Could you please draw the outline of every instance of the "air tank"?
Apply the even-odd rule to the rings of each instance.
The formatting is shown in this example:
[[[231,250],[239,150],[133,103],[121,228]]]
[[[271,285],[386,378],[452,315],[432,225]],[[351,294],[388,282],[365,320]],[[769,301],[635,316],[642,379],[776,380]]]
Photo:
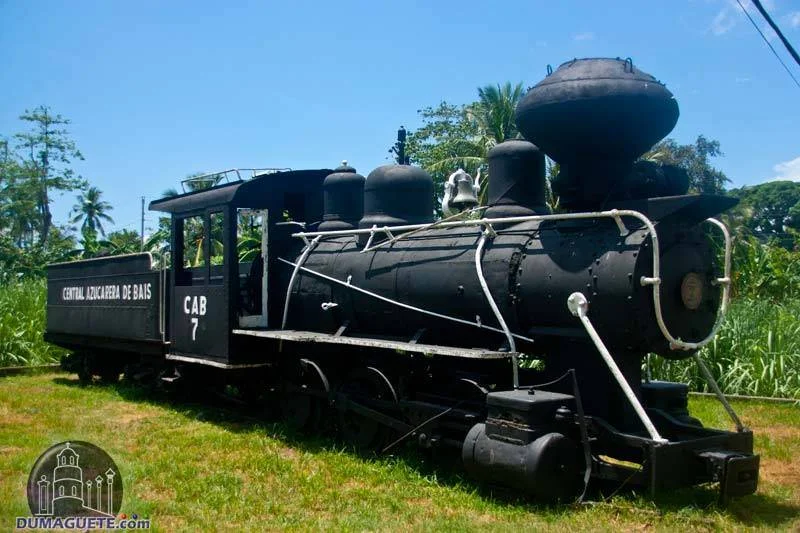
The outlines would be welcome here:
[[[488,153],[489,169],[488,202],[489,207],[485,213],[486,218],[521,216],[550,213],[546,204],[545,185],[545,155],[533,144],[522,139],[506,141],[493,147]]]
[[[364,215],[359,224],[359,228],[371,228],[374,224],[379,227],[386,226],[428,223],[433,221],[433,181],[430,175],[421,168],[408,165],[385,165],[377,168],[368,175],[364,188]]]
[[[679,116],[678,105],[671,92],[653,76],[638,69],[630,59],[588,58],[566,62],[531,89],[518,104],[516,111],[516,123],[524,137],[535,144],[562,166],[562,173],[558,185],[562,205],[572,208],[598,208],[615,188],[623,185],[634,161],[673,129]]]
[[[356,169],[348,165],[347,161],[343,161],[341,166],[337,167],[332,174],[328,175],[323,182],[324,200],[324,210],[323,221],[319,227],[320,231],[347,230],[356,228],[363,215],[364,207],[364,186],[365,178],[356,172]]]

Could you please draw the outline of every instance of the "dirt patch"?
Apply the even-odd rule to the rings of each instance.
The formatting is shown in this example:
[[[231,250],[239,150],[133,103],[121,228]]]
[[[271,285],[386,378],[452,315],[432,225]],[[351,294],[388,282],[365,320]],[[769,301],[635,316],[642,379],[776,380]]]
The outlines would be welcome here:
[[[351,478],[339,485],[341,492],[347,492],[354,491],[369,490],[373,488],[372,484],[365,483],[364,481],[357,479]]]
[[[765,435],[768,435],[773,438],[784,439],[800,439],[800,427],[788,425],[770,425],[766,426],[751,426],[752,431],[756,434],[761,433]]]
[[[790,487],[800,487],[800,462],[796,461],[789,462],[762,458],[760,462],[760,474],[761,478],[767,481]],[[800,494],[795,493],[795,500],[800,499]]]
[[[182,517],[171,515],[157,515],[152,518],[151,525],[156,527],[165,531],[172,531],[185,530],[187,525],[186,520]]]
[[[170,487],[157,487],[151,483],[139,481],[136,485],[136,495],[142,500],[146,502],[155,502],[162,503],[173,502],[176,497],[176,491]]]
[[[0,406],[0,420],[2,420],[4,426],[18,425],[27,426],[32,423],[33,415],[26,415],[18,412],[12,411],[6,406]]]
[[[23,449],[18,447],[10,446],[0,446],[0,456],[8,456],[13,453],[17,453],[23,451]]]
[[[288,447],[283,447],[278,450],[277,453],[281,458],[286,459],[292,461],[297,461],[300,455],[294,448]]]
[[[121,425],[128,425],[150,417],[151,415],[146,413],[136,412],[122,412],[124,413],[115,414],[114,416],[115,422]]]

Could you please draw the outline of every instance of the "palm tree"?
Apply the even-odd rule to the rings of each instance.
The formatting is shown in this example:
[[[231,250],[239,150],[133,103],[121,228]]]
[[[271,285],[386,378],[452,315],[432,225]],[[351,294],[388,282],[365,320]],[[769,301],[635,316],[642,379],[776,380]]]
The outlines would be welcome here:
[[[101,249],[110,255],[116,255],[136,253],[141,251],[141,238],[137,231],[127,229],[123,229],[110,233],[105,240],[100,241],[98,244]]]
[[[479,101],[463,108],[464,119],[474,135],[451,142],[452,154],[440,159],[429,166],[430,171],[447,174],[459,168],[463,168],[475,174],[479,169],[483,177],[479,197],[481,205],[486,205],[489,179],[487,164],[488,152],[496,145],[510,139],[521,138],[515,123],[515,110],[525,91],[521,82],[513,85],[508,81],[502,85],[488,85],[478,88]]]
[[[211,174],[204,172],[196,172],[188,175],[182,180],[182,184],[188,192],[195,192],[214,187],[221,182],[225,174]]]
[[[514,118],[516,107],[523,94],[523,86],[521,82],[513,86],[509,81],[502,85],[489,85],[478,88],[479,101],[472,105],[468,111],[479,125],[479,130],[484,138],[484,144],[489,148],[510,139],[519,137]]]
[[[93,186],[88,189],[77,197],[77,204],[73,206],[71,223],[77,223],[81,222],[81,232],[89,231],[95,234],[98,232],[105,237],[105,231],[102,225],[103,221],[114,223],[113,219],[107,213],[114,209],[108,202],[101,200],[102,193],[98,188]]]
[[[184,261],[191,267],[201,265],[204,239],[204,225],[201,218],[196,217],[184,218],[185,251]],[[172,198],[187,193],[197,192],[217,185],[223,179],[223,174],[210,175],[205,172],[196,172],[188,174],[181,182],[184,192],[180,192],[174,187],[166,188],[161,194],[162,198]],[[170,225],[169,218],[162,216],[159,220],[159,230],[153,233],[145,242],[145,249],[157,252],[159,256],[168,257],[169,247]],[[214,245],[219,246],[219,242]]]
[[[211,174],[204,172],[195,172],[187,175],[181,182],[184,189],[184,193],[179,192],[175,187],[171,187],[164,190],[161,194],[162,198],[174,197],[186,193],[196,192],[213,187],[219,184],[224,177],[224,173]]]

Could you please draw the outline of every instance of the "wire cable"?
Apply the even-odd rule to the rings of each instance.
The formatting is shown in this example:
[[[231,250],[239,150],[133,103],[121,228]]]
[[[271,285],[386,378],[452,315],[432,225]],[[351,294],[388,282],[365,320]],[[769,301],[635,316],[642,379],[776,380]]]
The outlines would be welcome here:
[[[797,86],[800,88],[800,83],[782,59],[751,16],[740,0],[735,0],[755,28],[764,41],[778,60]],[[781,38],[782,35],[776,28],[772,22],[773,27]],[[764,14],[763,7],[759,10]],[[767,16],[768,23],[772,20]],[[759,0],[750,0],[755,3]],[[757,4],[757,9],[761,4]],[[788,44],[785,41],[784,44]],[[795,51],[792,48],[791,51]]]
[[[797,64],[800,65],[800,57],[796,51],[786,38],[782,32],[763,6],[760,0],[751,0],[752,2],[760,13],[777,35]]]

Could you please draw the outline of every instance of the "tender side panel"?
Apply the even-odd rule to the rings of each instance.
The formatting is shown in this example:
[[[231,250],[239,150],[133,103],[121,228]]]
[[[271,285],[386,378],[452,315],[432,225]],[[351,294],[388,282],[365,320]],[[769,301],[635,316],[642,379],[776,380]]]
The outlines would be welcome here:
[[[162,320],[163,306],[161,272],[152,270],[150,254],[134,254],[130,255],[52,265],[48,267],[47,324],[47,336],[58,339],[60,345],[67,334],[74,343],[83,344],[93,338],[117,339],[135,341],[161,342],[163,326]]]

